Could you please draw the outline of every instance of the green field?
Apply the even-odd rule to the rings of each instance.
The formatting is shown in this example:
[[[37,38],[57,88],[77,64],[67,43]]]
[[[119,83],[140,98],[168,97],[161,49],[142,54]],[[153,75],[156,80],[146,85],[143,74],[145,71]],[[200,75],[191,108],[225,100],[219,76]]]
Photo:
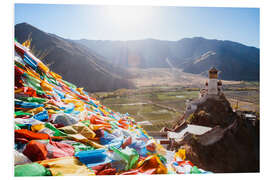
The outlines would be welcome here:
[[[129,90],[125,89],[121,89],[114,92],[107,92],[97,93],[93,94],[96,98],[100,100],[102,104],[108,107],[117,112],[123,113],[127,113],[133,117],[137,122],[146,121],[150,122],[153,125],[142,125],[145,130],[154,131],[158,131],[164,127],[173,127],[183,114],[185,110],[185,103],[187,99],[194,99],[198,98],[199,89],[194,88],[180,87],[156,87],[142,87],[138,89]],[[240,110],[246,110],[259,111],[259,83],[250,83],[245,82],[235,85],[225,85],[224,90],[225,95],[230,102],[233,107],[236,103],[237,100],[240,106]]]
[[[151,92],[146,91],[142,92],[138,90],[138,91],[130,95],[118,96],[106,98],[101,99],[102,104],[106,105],[108,107],[117,112],[124,113],[128,113],[138,122],[143,121],[147,121],[151,122],[154,126],[143,125],[144,129],[153,131],[158,130],[165,126],[172,127],[181,116],[185,109],[185,103],[186,99],[197,98],[198,96],[198,91],[187,91],[183,90],[173,91],[168,91],[167,89],[164,91],[160,91],[160,89],[155,88],[155,90],[151,89]]]

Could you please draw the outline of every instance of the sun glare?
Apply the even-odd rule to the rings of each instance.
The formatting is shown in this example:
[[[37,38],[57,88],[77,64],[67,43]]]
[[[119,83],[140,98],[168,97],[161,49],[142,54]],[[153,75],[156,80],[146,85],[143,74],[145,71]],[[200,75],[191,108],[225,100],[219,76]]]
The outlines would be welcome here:
[[[119,26],[121,28],[135,28],[144,24],[148,21],[152,14],[151,13],[151,8],[136,7],[116,6],[108,6],[110,7],[106,7],[105,12],[106,15],[112,22],[115,26]]]

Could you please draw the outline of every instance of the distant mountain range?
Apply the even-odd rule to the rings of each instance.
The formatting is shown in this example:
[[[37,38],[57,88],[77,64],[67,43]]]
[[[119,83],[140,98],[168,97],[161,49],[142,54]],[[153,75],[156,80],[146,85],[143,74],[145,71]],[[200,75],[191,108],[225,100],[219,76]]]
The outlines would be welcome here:
[[[254,47],[250,47],[236,42],[216,40],[211,40],[200,37],[196,37],[192,38],[185,38],[178,41],[164,41],[152,39],[125,41],[112,41],[90,40],[83,39],[75,41],[82,44],[105,57],[109,62],[122,67],[154,68],[163,68],[172,66],[183,69],[184,72],[206,75],[208,70],[213,66],[220,70],[220,78],[226,80],[236,80],[259,81],[259,49]]]
[[[132,88],[135,86],[126,79],[130,76],[128,72],[124,69],[120,67],[112,65],[106,60],[102,57],[82,44],[77,43],[67,39],[62,38],[58,36],[44,32],[26,23],[22,23],[15,25],[15,37],[18,42],[22,43],[30,37],[32,38],[31,48],[34,54],[38,57],[42,59],[45,64],[49,64],[51,70],[58,73],[63,76],[63,78],[81,87],[90,92],[99,91],[108,91],[115,90],[121,88]]]
[[[211,40],[200,37],[189,38],[185,38],[178,41],[164,41],[152,39],[123,41],[110,41],[88,40],[84,39],[80,40],[75,40],[65,39],[53,34],[47,33],[32,26],[32,25],[25,23],[15,25],[15,38],[21,43],[30,37],[32,38],[31,49],[35,55],[43,60],[45,64],[48,64],[52,70],[58,73],[71,82],[74,83],[90,92],[99,91],[109,91],[121,88],[134,88],[133,83],[128,80],[131,76],[127,68],[180,68],[185,72],[206,75],[209,68],[214,66],[220,71],[220,78],[226,80],[236,80],[259,81],[259,49],[254,47],[249,47],[242,44],[230,41]]]

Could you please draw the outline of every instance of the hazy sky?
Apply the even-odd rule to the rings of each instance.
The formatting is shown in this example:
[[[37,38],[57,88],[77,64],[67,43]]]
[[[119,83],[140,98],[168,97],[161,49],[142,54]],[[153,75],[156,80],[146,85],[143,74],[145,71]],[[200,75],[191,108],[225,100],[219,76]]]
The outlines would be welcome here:
[[[81,38],[100,40],[133,40],[149,38],[176,41],[186,37],[190,37],[199,36],[211,39],[229,40],[239,42],[251,46],[259,47],[259,8],[220,8],[212,7],[208,8],[198,7],[174,7],[164,6],[160,7],[156,6],[105,6],[83,5],[66,5],[34,4],[15,4],[15,24],[23,22],[26,22],[44,31],[58,35],[65,38],[74,39],[83,39]]]

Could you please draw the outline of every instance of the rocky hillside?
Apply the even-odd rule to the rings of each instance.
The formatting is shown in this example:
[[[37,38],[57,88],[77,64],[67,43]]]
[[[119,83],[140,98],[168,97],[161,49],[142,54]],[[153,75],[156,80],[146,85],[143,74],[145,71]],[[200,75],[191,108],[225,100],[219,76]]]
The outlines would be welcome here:
[[[188,117],[187,122],[191,124],[193,124],[211,127],[219,126],[223,128],[227,127],[228,126],[233,123],[233,122],[237,117],[236,113],[233,112],[229,102],[226,98],[225,96],[219,96],[215,97],[210,97],[206,99],[206,101],[198,105],[197,110],[192,114]]]
[[[115,90],[121,88],[134,88],[133,84],[127,80],[129,73],[120,67],[115,66],[111,64],[101,56],[96,53],[85,46],[74,42],[40,30],[26,23],[22,23],[15,26],[15,37],[18,41],[18,42],[22,43],[30,37],[32,38],[31,48],[33,53],[38,57],[42,59],[45,64],[49,65],[52,70],[61,75],[66,79],[69,79],[72,83],[85,87],[86,90],[91,92],[98,91],[108,91]]]
[[[209,98],[203,103],[199,105],[197,110],[190,117],[185,123],[180,125],[183,126],[188,123],[197,125],[201,125],[213,127],[213,129],[201,135],[197,135],[186,133],[184,137],[181,140],[173,142],[172,149],[184,148],[187,153],[187,158],[192,160],[195,164],[206,169],[215,172],[226,173],[253,172],[259,172],[259,121],[258,119],[253,123],[232,111],[230,105],[224,96],[217,98]],[[178,129],[182,129],[179,126]]]

